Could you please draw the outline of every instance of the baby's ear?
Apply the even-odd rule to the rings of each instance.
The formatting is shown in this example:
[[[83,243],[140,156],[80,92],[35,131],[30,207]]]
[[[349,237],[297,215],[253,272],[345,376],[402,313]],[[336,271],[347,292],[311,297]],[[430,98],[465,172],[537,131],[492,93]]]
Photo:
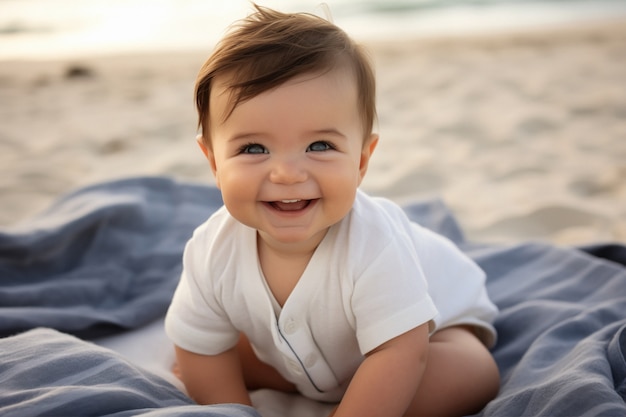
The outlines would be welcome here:
[[[210,165],[212,171],[216,180],[217,187],[219,188],[219,180],[216,163],[214,154],[212,148],[206,144],[210,143],[206,138],[199,134],[196,138],[198,145],[208,161]]]
[[[360,174],[360,180],[362,181],[367,171],[369,161],[378,143],[379,138],[379,134],[371,134],[369,138],[365,142],[362,149],[361,154],[359,170]]]
[[[197,144],[198,144],[203,153],[208,160],[209,157],[209,151],[207,145],[206,147],[207,140],[204,138],[202,134],[198,134],[196,137]]]

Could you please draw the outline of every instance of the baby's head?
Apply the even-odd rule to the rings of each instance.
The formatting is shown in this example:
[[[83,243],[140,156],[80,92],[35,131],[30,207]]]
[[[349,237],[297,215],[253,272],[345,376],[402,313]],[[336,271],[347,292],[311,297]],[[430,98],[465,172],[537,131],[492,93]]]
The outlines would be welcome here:
[[[199,117],[198,127],[202,129],[204,145],[210,147],[211,116],[228,118],[236,106],[299,76],[309,74],[321,74],[344,66],[353,73],[357,92],[358,111],[362,118],[364,143],[370,138],[376,114],[375,103],[375,81],[372,67],[364,50],[342,30],[330,22],[314,15],[304,13],[286,14],[255,5],[256,12],[240,22],[223,38],[199,72],[195,90],[196,105]],[[218,78],[225,82],[230,95],[229,108],[221,110],[221,115],[215,114],[215,109],[210,108],[210,96]]]
[[[378,138],[372,131],[375,115],[375,87],[373,73],[364,51],[336,26],[318,17],[307,14],[285,14],[256,6],[256,12],[240,23],[222,41],[200,71],[196,87],[196,98],[202,135],[199,139],[199,145],[209,161],[226,207],[236,220],[258,231],[262,242],[272,241],[276,245],[301,243],[301,247],[315,247],[330,227],[342,220],[351,209]]]

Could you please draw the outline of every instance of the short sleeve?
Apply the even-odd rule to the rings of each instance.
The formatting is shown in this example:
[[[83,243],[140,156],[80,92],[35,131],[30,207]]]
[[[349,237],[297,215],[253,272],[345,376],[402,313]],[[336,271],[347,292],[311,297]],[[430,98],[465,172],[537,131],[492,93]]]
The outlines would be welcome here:
[[[223,309],[214,295],[216,292],[214,288],[215,279],[212,275],[207,256],[208,249],[202,244],[202,240],[195,236],[186,245],[183,257],[183,269],[180,280],[165,318],[165,331],[174,344],[184,349],[198,354],[213,355],[224,352],[236,344],[240,333],[234,328]]]
[[[428,292],[428,287],[411,244],[405,234],[399,233],[397,237],[384,246],[376,256],[367,260],[367,265],[358,275],[355,281],[352,299],[352,309],[355,316],[357,337],[361,353],[365,354],[389,340],[430,321],[437,315],[437,310]]]

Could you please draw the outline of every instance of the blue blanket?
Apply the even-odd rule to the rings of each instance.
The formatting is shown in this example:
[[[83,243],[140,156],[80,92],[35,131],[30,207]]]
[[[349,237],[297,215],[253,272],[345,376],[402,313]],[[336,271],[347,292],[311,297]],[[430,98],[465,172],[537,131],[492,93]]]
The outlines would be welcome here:
[[[191,402],[163,380],[107,351],[77,339],[93,338],[141,326],[163,316],[178,279],[182,250],[193,229],[222,204],[219,192],[213,187],[179,183],[167,178],[136,178],[95,185],[65,196],[38,217],[0,232],[0,414],[7,415],[20,404],[30,404],[28,415],[51,415],[81,409],[101,415],[182,415],[194,412]],[[532,242],[509,246],[478,244],[466,241],[450,210],[438,199],[407,204],[404,209],[412,219],[450,238],[488,273],[488,292],[502,311],[495,324],[500,338],[492,351],[502,374],[501,393],[480,414],[486,416],[626,416],[626,247],[619,245],[598,245],[581,248],[563,248]],[[203,408],[211,416],[255,415],[250,408],[227,405],[213,410]],[[107,405],[120,403],[123,407],[113,410]]]
[[[152,417],[261,417],[250,407],[232,404],[206,407],[197,405],[180,391],[162,378],[132,364],[113,352],[52,329],[39,328],[18,335],[0,340],[0,414],[4,417],[104,416],[117,417],[131,417],[135,416]]]

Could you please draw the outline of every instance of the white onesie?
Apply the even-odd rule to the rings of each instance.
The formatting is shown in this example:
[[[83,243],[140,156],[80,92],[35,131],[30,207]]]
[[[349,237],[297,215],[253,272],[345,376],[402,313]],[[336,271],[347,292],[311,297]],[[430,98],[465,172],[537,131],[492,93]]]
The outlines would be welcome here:
[[[182,276],[166,318],[166,332],[174,343],[185,350],[206,355],[218,354],[235,346],[241,331],[247,335],[259,359],[273,366],[305,396],[321,401],[339,401],[365,354],[385,342],[424,323],[430,322],[432,331],[458,324],[476,325],[485,344],[490,347],[495,341],[495,330],[491,324],[498,311],[486,294],[484,273],[448,240],[410,221],[400,207],[385,199],[369,197],[359,190],[352,210],[342,221],[330,228],[286,302],[281,308],[269,290],[259,264],[256,245],[256,231],[239,223],[222,207],[197,229],[185,248]]]

